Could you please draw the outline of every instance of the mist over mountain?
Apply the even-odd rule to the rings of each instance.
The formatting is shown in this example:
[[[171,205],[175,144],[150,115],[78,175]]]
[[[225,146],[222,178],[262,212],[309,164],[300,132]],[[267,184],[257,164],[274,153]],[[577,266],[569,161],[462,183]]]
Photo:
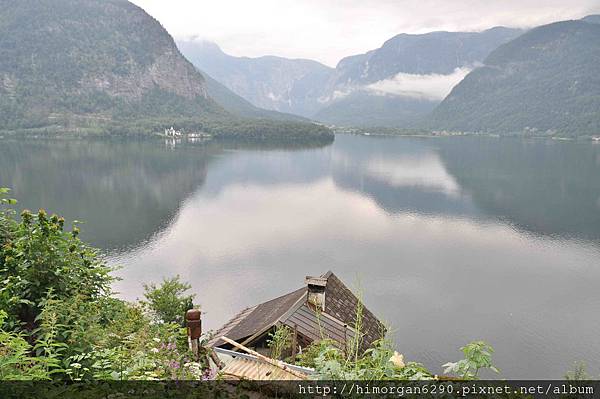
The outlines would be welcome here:
[[[387,79],[399,73],[404,73],[420,75],[427,74],[450,74],[457,68],[472,65],[482,61],[492,51],[502,44],[507,42],[522,33],[522,30],[502,27],[496,27],[480,32],[434,32],[422,34],[400,34],[388,40],[378,49],[362,54],[344,58],[337,64],[335,84],[352,83],[368,84]]]
[[[519,29],[497,27],[481,32],[434,32],[423,34],[400,34],[386,41],[381,48],[359,55],[344,58],[338,63],[329,91],[333,95],[329,99],[330,103],[315,115],[315,119],[330,123],[343,125],[409,127],[433,109],[466,74],[496,48],[522,33]],[[347,114],[350,109],[358,110],[364,109],[380,116],[375,118],[369,115],[362,117]]]
[[[381,48],[342,59],[334,69],[310,60],[296,60],[270,56],[257,58],[235,57],[226,54],[216,44],[202,41],[179,41],[178,45],[183,54],[199,68],[254,105],[264,108],[293,113],[328,123],[341,125],[402,126],[412,123],[418,118],[432,110],[463,77],[495,48],[520,34],[522,30],[497,27],[481,32],[435,32],[418,35],[400,34],[385,42]]]
[[[579,20],[551,24],[528,31],[498,27],[479,32],[434,32],[423,34],[399,34],[386,41],[380,48],[342,59],[334,69],[314,61],[267,56],[257,58],[235,57],[224,53],[216,44],[194,40],[176,42],[162,26],[142,9],[125,0],[21,0],[6,0],[0,20],[0,122],[3,130],[26,130],[128,133],[156,131],[174,125],[185,130],[209,132],[214,135],[297,136],[304,134],[332,137],[326,128],[309,122],[306,118],[341,126],[422,127],[440,129],[497,132],[526,132],[550,134],[592,135],[598,132],[600,15],[591,15]]]
[[[600,130],[600,25],[596,23],[598,16],[593,16],[577,21],[563,21],[535,28],[492,52],[484,61],[484,66],[477,68],[464,79],[434,111],[428,124],[434,128],[454,130],[505,133],[553,134],[578,136],[599,134]]]

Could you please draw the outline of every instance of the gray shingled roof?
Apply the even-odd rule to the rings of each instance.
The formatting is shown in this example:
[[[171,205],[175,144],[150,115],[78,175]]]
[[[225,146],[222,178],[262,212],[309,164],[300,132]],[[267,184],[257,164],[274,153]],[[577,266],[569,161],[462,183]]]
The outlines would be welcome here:
[[[304,287],[295,291],[247,309],[241,312],[228,322],[216,332],[215,337],[209,344],[212,346],[221,346],[224,342],[217,339],[222,336],[226,336],[232,340],[240,342],[258,332],[265,330],[272,326],[306,294],[306,288]]]
[[[293,319],[296,312],[302,311],[306,312],[305,306],[301,308],[308,289],[303,287],[292,292],[274,299],[244,310],[236,315],[216,332],[215,337],[208,345],[213,346],[220,346],[225,343],[218,338],[225,336],[236,341],[241,342],[256,334],[261,334],[278,323]],[[338,320],[342,326],[347,324],[350,328],[354,327],[358,298],[331,271],[321,276],[327,278],[327,282],[325,294],[325,309],[324,313]],[[363,319],[364,347],[369,346],[372,342],[381,337],[385,330],[382,324],[368,309],[363,308]],[[332,338],[337,337],[341,332],[331,330],[331,334],[325,334]],[[321,323],[321,328],[327,328],[327,323]]]

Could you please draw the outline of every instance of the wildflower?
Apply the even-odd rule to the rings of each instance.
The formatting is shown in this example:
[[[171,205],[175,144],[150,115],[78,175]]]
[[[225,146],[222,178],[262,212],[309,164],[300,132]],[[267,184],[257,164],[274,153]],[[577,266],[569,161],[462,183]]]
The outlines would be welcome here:
[[[152,348],[151,351],[153,353],[159,353],[159,349],[157,348]]]
[[[160,342],[160,339],[155,337],[156,338],[153,338],[154,341],[158,343]]]
[[[201,380],[205,381],[210,380],[214,380],[216,376],[216,372],[214,370],[210,369],[209,369],[202,375]]]
[[[396,350],[389,360],[392,363],[397,367],[401,368],[405,367],[404,358],[403,360],[403,355],[398,353]]]

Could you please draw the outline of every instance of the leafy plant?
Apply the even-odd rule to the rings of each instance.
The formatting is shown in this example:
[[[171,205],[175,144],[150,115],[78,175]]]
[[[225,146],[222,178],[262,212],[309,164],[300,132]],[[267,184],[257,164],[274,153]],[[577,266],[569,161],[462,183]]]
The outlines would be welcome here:
[[[185,295],[186,292],[191,289],[191,285],[180,281],[180,277],[178,275],[172,278],[163,279],[161,285],[156,287],[155,283],[144,285],[144,294],[145,300],[140,302],[147,309],[157,322],[166,323],[175,323],[184,326],[185,312],[194,307],[193,301],[196,294]]]
[[[36,327],[36,321],[50,290],[56,299],[66,299],[84,294],[90,301],[110,294],[110,283],[114,280],[110,275],[111,268],[106,266],[96,250],[83,243],[78,237],[79,231],[75,226],[71,232],[64,231],[64,220],[55,215],[49,217],[43,209],[35,215],[28,211],[22,211],[20,223],[13,220],[9,213],[4,213],[5,224],[10,229],[0,250],[0,279],[3,283],[0,287],[0,303],[10,316],[6,322],[13,327],[24,325],[26,330],[33,331]]]
[[[368,349],[357,357],[347,358],[342,351],[330,342],[315,343],[315,347],[320,348],[318,356],[314,358],[314,362],[304,362],[306,366],[312,365],[316,373],[315,377],[319,379],[344,380],[365,380],[369,381],[382,380],[424,380],[433,378],[432,374],[421,364],[414,362],[404,363],[402,356],[393,350],[390,342],[383,338],[373,343],[372,347]],[[309,349],[308,353],[313,352]]]
[[[326,338],[319,340],[315,341],[305,348],[297,355],[296,359],[296,363],[301,366],[309,368],[316,368],[316,360],[326,349],[335,347],[335,341]]]
[[[445,373],[458,375],[460,378],[467,379],[476,379],[481,369],[489,369],[497,373],[501,372],[492,364],[492,355],[494,351],[490,345],[483,341],[474,341],[460,348],[464,355],[464,359],[460,360],[457,362],[450,362],[443,365]]]
[[[22,333],[8,332],[0,328],[0,380],[28,380],[35,379],[50,380],[50,375],[49,370],[54,363],[44,358],[33,357],[30,355],[32,350],[31,345],[27,342]],[[6,311],[0,310],[0,326],[7,316]]]
[[[271,349],[271,358],[277,359],[281,358],[285,350],[289,349],[291,345],[292,341],[292,331],[289,327],[284,325],[280,325],[272,332],[269,335],[267,342],[268,347]]]

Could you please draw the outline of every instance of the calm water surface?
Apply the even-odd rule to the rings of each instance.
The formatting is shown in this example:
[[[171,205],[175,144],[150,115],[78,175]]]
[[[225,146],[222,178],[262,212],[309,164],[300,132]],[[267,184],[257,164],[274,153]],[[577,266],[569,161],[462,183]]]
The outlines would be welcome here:
[[[178,274],[193,285],[209,328],[215,328],[243,308],[302,286],[305,275],[335,271],[350,287],[360,287],[368,307],[392,326],[392,336],[406,359],[421,361],[438,373],[443,363],[460,359],[459,347],[474,339],[487,339],[496,349],[495,358],[505,377],[560,378],[575,361],[585,361],[594,376],[600,372],[600,144],[466,138],[436,139],[383,138],[341,135],[330,146],[309,148],[211,143],[173,146],[160,142],[118,141],[0,141],[0,186],[11,186],[22,207],[44,208],[84,222],[84,238],[104,249],[112,263],[124,266],[118,274],[124,279],[115,287],[125,299],[140,297],[143,283]]]

